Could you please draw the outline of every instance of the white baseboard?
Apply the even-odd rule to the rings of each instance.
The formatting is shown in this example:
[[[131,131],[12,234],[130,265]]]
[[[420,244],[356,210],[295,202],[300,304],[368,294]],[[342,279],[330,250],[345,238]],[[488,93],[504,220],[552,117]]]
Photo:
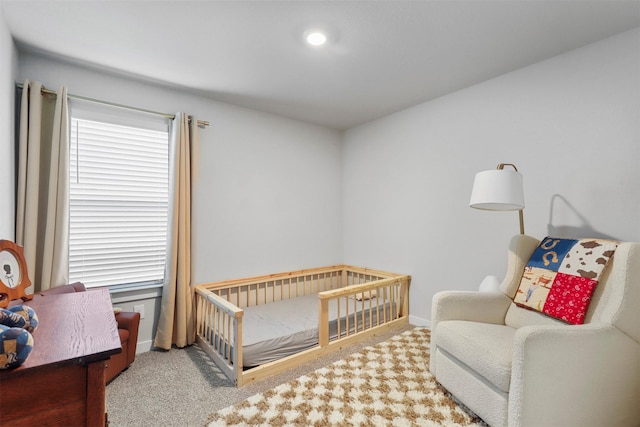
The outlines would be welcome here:
[[[430,328],[430,320],[422,318],[417,316],[411,315],[409,315],[409,323],[415,326],[425,327]]]
[[[150,351],[153,346],[153,342],[152,340],[148,340],[146,341],[142,341],[137,343],[136,350],[136,354],[138,354]]]

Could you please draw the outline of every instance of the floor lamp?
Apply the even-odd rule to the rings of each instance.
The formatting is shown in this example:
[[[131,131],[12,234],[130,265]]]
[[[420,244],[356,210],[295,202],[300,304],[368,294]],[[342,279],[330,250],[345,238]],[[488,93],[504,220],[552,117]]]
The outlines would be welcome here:
[[[523,178],[514,164],[506,163],[500,163],[495,170],[487,170],[476,174],[470,201],[470,207],[478,209],[496,211],[506,211],[519,210],[520,234],[524,234],[524,222],[523,213],[524,205]],[[514,170],[504,168],[509,165]]]

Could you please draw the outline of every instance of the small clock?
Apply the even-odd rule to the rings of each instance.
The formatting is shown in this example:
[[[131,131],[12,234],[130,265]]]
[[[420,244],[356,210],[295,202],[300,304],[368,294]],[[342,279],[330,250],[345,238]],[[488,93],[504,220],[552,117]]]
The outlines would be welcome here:
[[[31,285],[24,256],[22,247],[8,240],[0,240],[0,308],[7,307],[10,301],[21,298],[24,301],[32,299],[33,295],[27,295],[25,289]]]

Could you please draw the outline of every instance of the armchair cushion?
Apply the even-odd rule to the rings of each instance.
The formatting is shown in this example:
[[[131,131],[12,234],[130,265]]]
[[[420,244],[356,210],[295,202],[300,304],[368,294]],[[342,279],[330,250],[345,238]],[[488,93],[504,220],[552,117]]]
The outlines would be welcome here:
[[[439,322],[450,320],[460,320],[480,322],[496,324],[504,324],[505,315],[509,307],[512,303],[511,299],[502,293],[481,293],[469,291],[440,291],[434,295],[432,302],[432,316],[431,327],[433,331],[437,331]],[[436,367],[435,358],[430,358],[430,369],[434,376]]]
[[[500,390],[504,392],[509,392],[511,377],[512,348],[516,329],[507,326],[495,324],[465,321],[445,321],[439,323],[434,342],[438,347],[468,366]]]
[[[596,239],[564,239],[547,237],[540,242],[527,264],[513,302],[520,306],[538,311],[572,324],[580,324],[584,323],[586,313],[593,293],[603,271],[616,249],[618,242]]]

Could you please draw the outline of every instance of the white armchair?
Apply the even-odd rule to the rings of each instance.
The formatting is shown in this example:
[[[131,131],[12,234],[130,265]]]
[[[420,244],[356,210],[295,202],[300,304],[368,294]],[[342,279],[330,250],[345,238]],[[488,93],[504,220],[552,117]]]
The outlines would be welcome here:
[[[432,303],[432,343],[430,369],[438,382],[471,410],[492,426],[539,426],[543,427],[598,426],[640,426],[640,244],[621,242],[595,290],[583,325],[572,325],[517,306],[513,302],[525,265],[539,242],[530,236],[519,235],[513,238],[509,248],[507,273],[498,293],[447,291],[436,293]]]

